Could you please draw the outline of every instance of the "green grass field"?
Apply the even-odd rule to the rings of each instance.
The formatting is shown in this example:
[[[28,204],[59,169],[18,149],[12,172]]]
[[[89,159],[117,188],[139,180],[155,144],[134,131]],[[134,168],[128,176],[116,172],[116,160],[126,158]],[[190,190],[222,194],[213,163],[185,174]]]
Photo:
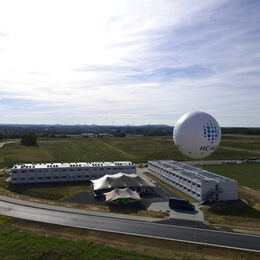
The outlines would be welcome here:
[[[51,237],[47,237],[31,232],[19,232],[0,227],[0,258],[3,259],[21,260],[26,259],[49,259],[53,260],[68,259],[74,260],[75,259],[142,259],[159,259],[161,258],[142,255],[131,251],[123,251],[104,246],[98,245],[91,242],[67,240]]]
[[[165,160],[169,159],[178,160],[187,160],[176,148],[172,141],[171,137],[167,138],[153,137],[129,137],[125,138],[108,137],[104,138],[89,138],[67,139],[60,140],[55,138],[46,140],[40,139],[37,147],[22,146],[19,142],[7,144],[0,148],[0,168],[13,165],[19,162],[55,162],[78,161],[105,161],[126,160],[130,160],[134,162],[143,162],[149,160],[156,160],[160,159]],[[238,159],[242,156],[247,157],[256,157],[260,155],[246,152],[232,151],[219,148],[216,152],[207,158],[208,160],[221,159]],[[249,140],[255,140],[253,137]]]
[[[260,164],[251,163],[251,164],[228,165],[217,165],[203,166],[203,169],[213,172],[232,179],[237,180],[239,185],[242,186],[246,186],[253,189],[260,191]]]
[[[222,146],[238,148],[243,149],[251,150],[260,151],[260,136],[252,136],[230,135],[223,135],[222,138],[221,144]]]
[[[8,188],[13,192],[33,197],[49,200],[62,200],[64,199],[80,192],[90,192],[90,187],[89,182],[82,182],[78,183],[58,183],[30,185],[12,185]]]

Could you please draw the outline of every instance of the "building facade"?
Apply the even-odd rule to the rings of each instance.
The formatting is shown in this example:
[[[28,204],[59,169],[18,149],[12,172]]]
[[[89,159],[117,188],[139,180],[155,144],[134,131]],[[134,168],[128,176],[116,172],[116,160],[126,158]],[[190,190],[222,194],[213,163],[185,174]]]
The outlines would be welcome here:
[[[209,200],[222,201],[233,200],[237,200],[237,181],[228,178],[200,169],[175,161],[171,160],[169,161],[148,161],[148,172],[155,177],[186,194],[198,201],[201,202]]]
[[[41,163],[21,164],[17,164],[12,167],[11,172],[11,184],[43,183],[58,182],[85,181],[90,180],[97,179],[107,174],[115,174],[120,172],[129,173],[136,173],[136,165],[129,161],[118,161],[116,162],[82,162],[60,163]]]

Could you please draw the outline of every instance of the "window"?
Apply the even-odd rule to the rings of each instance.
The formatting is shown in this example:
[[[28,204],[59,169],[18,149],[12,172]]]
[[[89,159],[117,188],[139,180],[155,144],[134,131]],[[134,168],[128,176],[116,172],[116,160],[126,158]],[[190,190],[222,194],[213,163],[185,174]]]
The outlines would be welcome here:
[[[58,176],[54,176],[54,179],[58,179],[59,177]]]
[[[68,177],[66,176],[62,176],[62,179],[66,179]]]
[[[24,178],[21,178],[22,181],[26,180],[26,178],[22,177]]]
[[[42,177],[39,177],[36,179],[41,180],[42,180]]]
[[[13,178],[14,181],[17,181],[17,178]]]
[[[77,171],[81,171],[80,167],[79,169],[78,167]]]
[[[24,170],[20,171],[23,173],[26,173],[26,171]]]
[[[35,178],[34,177],[30,177],[29,180],[34,180]]]
[[[47,178],[46,176],[46,179],[50,179],[52,178],[48,176]]]
[[[17,173],[17,171],[13,171],[13,173]]]

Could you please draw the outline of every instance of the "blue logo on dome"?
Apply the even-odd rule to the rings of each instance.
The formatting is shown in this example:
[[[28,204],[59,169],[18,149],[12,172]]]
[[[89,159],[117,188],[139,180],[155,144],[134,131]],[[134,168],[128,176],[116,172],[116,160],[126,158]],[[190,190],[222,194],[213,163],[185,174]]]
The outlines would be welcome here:
[[[208,140],[209,142],[210,140],[212,144],[219,139],[219,129],[216,125],[215,123],[210,120],[209,121],[209,122],[204,125],[203,124],[203,128],[204,138]]]

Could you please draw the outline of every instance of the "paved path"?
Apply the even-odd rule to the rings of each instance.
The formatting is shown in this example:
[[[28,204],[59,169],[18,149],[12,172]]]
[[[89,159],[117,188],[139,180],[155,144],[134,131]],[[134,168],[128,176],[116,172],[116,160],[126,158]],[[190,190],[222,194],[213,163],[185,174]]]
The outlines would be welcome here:
[[[230,147],[223,146],[219,146],[219,148],[220,148],[228,150],[241,151],[245,152],[254,153],[260,154],[260,151],[254,150],[250,150],[238,148]]]
[[[131,158],[136,158],[136,156],[127,152],[124,151],[114,146],[103,141],[99,140],[100,144],[101,142],[102,144],[107,146],[123,154],[125,154],[131,156]]]
[[[0,148],[1,148],[6,144],[11,143],[15,143],[19,141],[5,141],[0,143]]]

